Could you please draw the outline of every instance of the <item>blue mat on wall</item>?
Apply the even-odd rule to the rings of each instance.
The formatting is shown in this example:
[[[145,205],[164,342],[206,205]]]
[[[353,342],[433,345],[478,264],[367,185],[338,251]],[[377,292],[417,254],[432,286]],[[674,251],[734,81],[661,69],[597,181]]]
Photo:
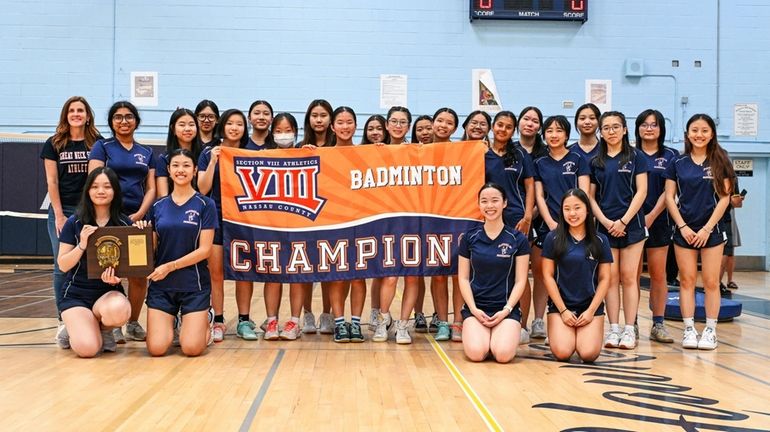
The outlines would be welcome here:
[[[742,303],[738,301],[722,298],[718,317],[718,321],[729,321],[736,317],[740,316],[742,312]],[[665,314],[665,319],[678,320],[682,320],[679,298],[679,292],[670,292],[666,303]],[[696,305],[695,312],[695,320],[701,322],[705,321],[705,309],[704,305],[705,297],[704,293],[695,291],[695,301]]]

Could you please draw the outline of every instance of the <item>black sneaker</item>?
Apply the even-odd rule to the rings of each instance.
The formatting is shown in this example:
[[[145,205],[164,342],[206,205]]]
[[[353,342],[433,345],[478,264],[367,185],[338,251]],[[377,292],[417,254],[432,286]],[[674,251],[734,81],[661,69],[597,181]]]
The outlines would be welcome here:
[[[350,332],[348,328],[348,323],[342,323],[335,326],[334,331],[333,338],[334,342],[339,343],[346,343],[350,342]]]
[[[418,333],[427,333],[428,331],[428,325],[424,314],[420,312],[421,313],[415,313],[415,331]]]
[[[353,343],[357,343],[364,342],[365,338],[362,333],[360,324],[353,323],[348,324],[349,328],[349,341]]]
[[[431,320],[428,327],[428,332],[431,333],[435,333],[439,330],[437,325],[439,321],[437,313],[434,312],[431,318]]]
[[[720,283],[720,293],[721,297],[727,298],[731,298],[732,294],[732,293],[724,284]]]

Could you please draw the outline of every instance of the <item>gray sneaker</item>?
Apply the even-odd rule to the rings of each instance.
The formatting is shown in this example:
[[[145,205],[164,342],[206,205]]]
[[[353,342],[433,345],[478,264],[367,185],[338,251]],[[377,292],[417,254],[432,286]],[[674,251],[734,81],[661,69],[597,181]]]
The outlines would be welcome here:
[[[309,333],[316,333],[317,331],[316,323],[314,314],[309,311],[304,311],[303,316],[303,322],[302,333],[308,334]]]
[[[371,341],[378,342],[386,342],[388,339],[388,330],[392,323],[392,318],[390,318],[386,321],[382,314],[379,314],[377,321],[377,326]]]
[[[402,320],[398,320],[396,323],[396,344],[412,344],[412,339],[409,333],[408,325],[408,321]]]
[[[102,342],[102,352],[116,352],[117,347],[117,343],[114,334],[114,330],[101,330]]]
[[[142,341],[146,341],[146,332],[141,326],[138,321],[129,321],[126,325],[126,340]]]
[[[540,318],[537,318],[533,320],[531,328],[530,337],[533,339],[544,339],[547,335],[545,329],[545,325],[544,320]]]
[[[113,338],[117,344],[124,344],[126,343],[126,339],[122,331],[122,330],[121,326],[113,329],[112,328]]]
[[[55,342],[59,348],[64,349],[69,349],[70,347],[69,336],[66,327],[61,321],[58,326],[57,332],[55,338]]]
[[[672,337],[669,334],[666,327],[664,323],[655,323],[651,329],[650,335],[650,339],[662,343],[673,343],[674,341]]]
[[[370,312],[369,327],[369,331],[373,332],[376,330],[378,317],[379,317],[379,309],[376,309],[372,308]]]
[[[322,334],[333,334],[335,327],[334,323],[334,319],[330,313],[321,313],[319,320],[319,332]]]

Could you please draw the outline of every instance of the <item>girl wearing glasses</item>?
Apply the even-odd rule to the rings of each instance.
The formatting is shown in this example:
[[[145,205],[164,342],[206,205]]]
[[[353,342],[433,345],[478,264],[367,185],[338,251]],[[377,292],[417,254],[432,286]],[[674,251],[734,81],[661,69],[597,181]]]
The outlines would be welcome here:
[[[108,123],[114,137],[96,142],[90,153],[88,166],[89,172],[101,166],[110,167],[118,176],[122,192],[122,210],[133,222],[143,219],[156,197],[155,171],[156,163],[152,150],[136,142],[134,134],[141,121],[137,108],[131,102],[119,101],[112,105],[108,113]],[[129,284],[128,297],[131,304],[131,315],[126,327],[126,337],[119,328],[115,329],[115,338],[118,343],[125,343],[127,338],[138,341],[145,341],[146,333],[138,321],[147,290],[147,283],[145,278],[128,278]]]
[[[166,153],[162,155],[157,159],[156,170],[156,186],[158,199],[170,194],[170,188],[173,188],[173,182],[169,183],[169,173],[168,169],[169,161],[169,157],[172,152],[180,148],[188,150],[192,154],[195,159],[196,164],[201,151],[201,146],[198,125],[194,113],[188,109],[183,108],[179,108],[172,113],[169,123],[166,145]]]
[[[46,177],[47,190],[50,201],[47,227],[54,257],[53,286],[56,302],[62,297],[62,287],[64,275],[58,265],[59,236],[67,218],[73,214],[80,199],[88,173],[88,155],[95,142],[102,138],[94,124],[93,112],[86,99],[80,96],[73,96],[66,101],[62,108],[55,134],[47,140],[42,149],[40,156],[43,161]],[[69,348],[69,338],[59,312],[59,324],[55,340],[59,347],[64,349]]]
[[[224,112],[215,132],[216,136],[221,137],[221,143],[204,149],[198,161],[198,188],[201,193],[211,198],[216,205],[218,224],[219,228],[215,230],[212,250],[207,262],[211,280],[211,305],[214,309],[213,338],[214,342],[221,342],[224,338],[226,327],[223,312],[224,300],[223,259],[221,194],[218,161],[222,146],[237,148],[245,148],[248,141],[246,116],[239,109],[229,109]],[[237,334],[245,339],[256,339],[256,335],[253,331],[255,324],[247,318],[243,319],[239,316],[238,328],[249,326],[252,331]]]
[[[365,123],[363,133],[361,144],[388,143],[389,141],[389,135],[386,129],[386,119],[382,115],[376,114],[369,117]]]
[[[579,132],[579,140],[569,147],[570,151],[578,153],[582,156],[589,162],[595,157],[598,151],[598,139],[597,134],[601,113],[598,107],[592,103],[587,103],[582,105],[577,109],[574,120],[576,128]]]
[[[275,144],[272,139],[270,128],[273,118],[273,109],[269,102],[262,100],[257,100],[251,104],[248,112],[249,120],[252,127],[252,131],[245,149],[255,150],[270,149],[276,148]]]
[[[664,175],[666,179],[665,192],[667,208],[676,226],[673,238],[674,248],[680,271],[680,304],[684,327],[682,348],[712,350],[718,345],[716,326],[720,306],[719,275],[723,249],[727,238],[724,229],[719,222],[728,207],[731,193],[734,188],[734,172],[727,154],[718,143],[716,136],[716,126],[712,118],[705,114],[696,114],[689,119],[686,126],[684,153],[671,161]],[[695,294],[695,284],[698,266],[698,254],[701,260],[701,272],[705,293],[706,326],[699,339],[694,326]]]
[[[204,148],[218,144],[218,137],[215,136],[215,128],[219,119],[220,113],[217,105],[212,100],[202,100],[196,107],[194,112],[198,121],[201,145]]]
[[[599,225],[598,231],[608,237],[613,256],[610,275],[610,284],[606,299],[610,330],[605,340],[605,347],[612,348],[632,349],[636,347],[637,333],[634,326],[638,312],[639,294],[638,268],[647,232],[642,208],[647,194],[647,174],[649,170],[646,158],[636,149],[630,146],[625,116],[621,112],[607,111],[600,118],[601,137],[597,156],[591,161],[591,182],[590,195],[593,212]],[[625,326],[622,332],[618,323],[621,306],[621,296],[619,284],[622,284],[622,298]]]
[[[488,142],[489,138],[488,136],[492,120],[489,114],[485,112],[476,110],[468,115],[468,116],[462,125],[464,132],[462,139],[463,141],[468,140],[482,140]]]
[[[664,343],[672,343],[673,339],[668,333],[664,323],[664,315],[668,292],[666,276],[666,262],[673,231],[673,223],[666,209],[665,194],[665,179],[663,175],[669,164],[679,153],[675,150],[664,145],[666,131],[664,117],[658,110],[647,109],[638,115],[635,126],[636,148],[647,161],[649,169],[647,176],[647,195],[642,209],[649,235],[644,247],[647,255],[647,265],[650,278],[650,302],[653,324],[650,334],[652,340]],[[640,261],[638,273],[640,276],[642,269],[642,262]]]

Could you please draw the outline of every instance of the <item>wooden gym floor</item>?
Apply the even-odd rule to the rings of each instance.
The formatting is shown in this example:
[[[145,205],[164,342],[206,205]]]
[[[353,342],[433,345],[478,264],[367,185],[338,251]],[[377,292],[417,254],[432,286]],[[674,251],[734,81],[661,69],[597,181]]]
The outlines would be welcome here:
[[[89,360],[78,359],[70,350],[59,350],[53,343],[56,325],[50,270],[5,269],[0,276],[0,416],[3,430],[142,430],[293,431],[324,430],[517,431],[592,430],[597,431],[770,430],[770,273],[735,273],[740,287],[733,297],[743,300],[744,314],[733,322],[719,324],[720,346],[713,352],[682,350],[679,344],[660,344],[649,341],[650,314],[646,307],[640,307],[641,338],[636,351],[606,350],[594,365],[554,362],[542,341],[521,347],[514,363],[502,366],[490,361],[475,365],[465,360],[460,343],[436,343],[430,336],[417,334],[411,347],[389,343],[334,344],[328,336],[311,335],[294,342],[243,341],[234,336],[235,301],[232,283],[226,283],[226,315],[229,327],[226,341],[211,347],[204,356],[188,360],[175,349],[165,358],[149,358],[142,342],[120,345],[117,352]],[[261,289],[255,289],[252,317],[259,323],[264,317]],[[681,337],[681,322],[666,322],[677,341]],[[320,304],[320,289],[315,290],[316,312]],[[285,294],[281,310],[288,311],[288,298]],[[647,304],[647,291],[642,292],[642,306]]]

